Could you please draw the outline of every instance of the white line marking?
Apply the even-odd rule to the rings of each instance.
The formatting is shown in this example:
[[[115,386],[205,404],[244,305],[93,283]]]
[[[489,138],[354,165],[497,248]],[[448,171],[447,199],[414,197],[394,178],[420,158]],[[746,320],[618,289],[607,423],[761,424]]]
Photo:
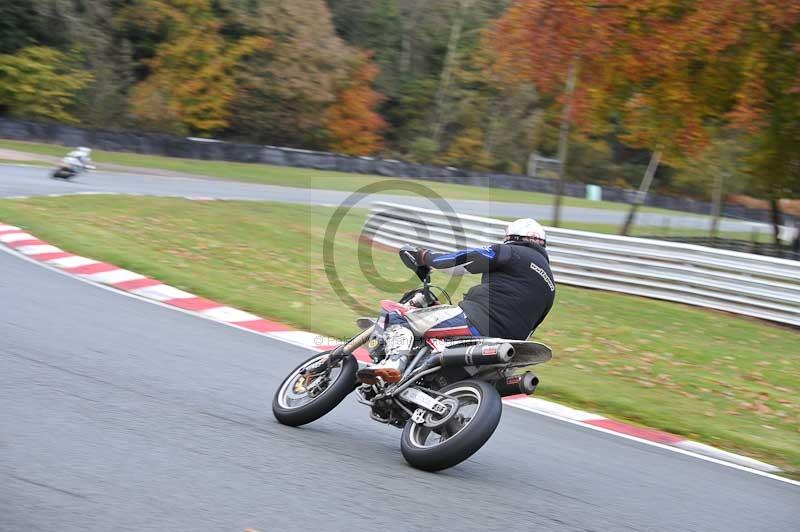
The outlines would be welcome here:
[[[202,314],[222,322],[240,322],[251,321],[260,319],[260,317],[254,315],[228,306],[220,306],[201,311],[199,312]]]
[[[702,443],[689,440],[684,440],[674,444],[675,446],[685,450],[695,452],[710,457],[717,458],[762,471],[773,473],[780,472],[780,469],[770,464],[745,456],[733,453],[708,445]]]
[[[290,342],[297,345],[302,345],[306,347],[313,346],[320,346],[320,340],[326,337],[306,331],[277,331],[271,333],[272,337]]]
[[[0,242],[7,243],[11,243],[24,240],[31,240],[36,238],[32,235],[25,232],[14,232],[0,235]]]
[[[128,270],[122,269],[118,269],[105,272],[101,272],[92,274],[84,274],[80,277],[96,282],[107,284],[113,284],[128,281],[142,279],[144,276]]]
[[[61,252],[61,249],[51,245],[47,244],[36,244],[32,245],[21,246],[17,248],[16,247],[17,251],[26,255],[37,255],[47,253],[52,253]]]
[[[525,397],[527,398],[509,399],[506,403],[512,405],[516,402],[527,404],[529,409],[534,409],[539,412],[544,412],[561,417],[577,421],[601,420],[602,419],[607,419],[603,416],[579,410],[553,402],[533,397]]]
[[[80,256],[73,255],[68,257],[59,258],[48,261],[48,264],[61,268],[74,268],[98,263],[98,261]]]
[[[160,301],[164,301],[172,299],[183,299],[195,297],[194,295],[165,284],[155,285],[131,290],[131,292],[146,298]]]
[[[666,450],[742,471],[792,485],[800,486],[800,481],[756,470],[748,467],[701,455],[694,452],[642,439],[555,415],[526,408],[521,404],[514,405],[510,402],[503,401],[510,406],[555,419],[591,430],[597,431]],[[142,301],[178,312],[210,321],[225,326],[232,327],[251,334],[255,334],[294,345],[293,342],[276,338],[273,333],[263,333],[242,327],[230,322],[222,322],[200,313],[168,305],[155,300],[144,298],[135,294],[97,283],[54,267],[46,263],[36,261],[19,253],[15,253],[12,249],[0,245],[0,250],[18,258],[97,288]],[[318,350],[303,346],[308,349]]]

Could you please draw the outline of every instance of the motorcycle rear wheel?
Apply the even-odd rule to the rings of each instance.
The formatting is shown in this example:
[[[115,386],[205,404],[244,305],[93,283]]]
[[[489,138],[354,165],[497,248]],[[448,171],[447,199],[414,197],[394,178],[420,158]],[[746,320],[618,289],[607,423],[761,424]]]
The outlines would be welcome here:
[[[437,471],[451,467],[467,459],[480,449],[489,439],[499,423],[502,411],[502,401],[496,389],[487,382],[475,380],[465,380],[448,385],[439,391],[457,399],[459,403],[459,409],[454,419],[442,428],[432,429],[408,420],[403,430],[401,441],[401,451],[408,463],[416,468],[428,471]]]
[[[346,356],[335,366],[329,370],[327,376],[310,377],[303,374],[303,370],[323,360],[330,352],[325,352],[314,356],[297,366],[281,384],[274,395],[272,407],[274,417],[282,424],[290,426],[300,426],[321,418],[334,408],[355,388],[358,364],[354,356]]]

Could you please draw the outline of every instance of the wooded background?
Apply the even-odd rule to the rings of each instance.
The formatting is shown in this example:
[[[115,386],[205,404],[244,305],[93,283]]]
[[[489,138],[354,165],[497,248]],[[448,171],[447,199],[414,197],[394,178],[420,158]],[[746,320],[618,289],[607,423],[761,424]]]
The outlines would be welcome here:
[[[531,152],[564,159],[567,180],[637,188],[649,166],[656,190],[704,199],[712,196],[715,181],[724,178],[724,194],[743,193],[768,200],[800,196],[800,2],[780,0],[369,0],[7,0],[0,4],[0,115],[34,118],[105,128],[126,128],[384,157],[508,173],[523,173]]]

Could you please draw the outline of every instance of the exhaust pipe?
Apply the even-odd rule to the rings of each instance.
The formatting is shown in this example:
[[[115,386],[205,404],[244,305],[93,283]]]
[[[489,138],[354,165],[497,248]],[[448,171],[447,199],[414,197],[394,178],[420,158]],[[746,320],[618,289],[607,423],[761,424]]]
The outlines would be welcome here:
[[[526,372],[520,375],[514,375],[494,381],[493,384],[502,397],[521,394],[529,395],[534,392],[539,382],[538,376],[530,372]]]
[[[512,358],[514,354],[514,349],[512,345],[508,343],[500,344],[477,344],[463,347],[445,348],[442,353],[432,358],[432,362],[437,363],[444,367],[462,366],[475,366],[491,364],[500,364],[509,362]]]

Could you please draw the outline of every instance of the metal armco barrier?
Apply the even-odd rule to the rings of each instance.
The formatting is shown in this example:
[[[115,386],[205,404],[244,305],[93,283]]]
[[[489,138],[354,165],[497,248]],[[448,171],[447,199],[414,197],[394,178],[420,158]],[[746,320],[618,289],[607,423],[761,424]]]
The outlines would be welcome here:
[[[800,267],[796,261],[772,258],[687,244],[546,227],[548,234],[548,249],[554,274],[558,283],[625,293],[705,307],[792,325],[800,327]],[[464,247],[478,247],[503,240],[506,221],[473,216],[449,214],[432,210],[381,202],[374,204],[363,231],[378,243],[396,248],[406,244],[425,247],[437,251],[451,251]]]

